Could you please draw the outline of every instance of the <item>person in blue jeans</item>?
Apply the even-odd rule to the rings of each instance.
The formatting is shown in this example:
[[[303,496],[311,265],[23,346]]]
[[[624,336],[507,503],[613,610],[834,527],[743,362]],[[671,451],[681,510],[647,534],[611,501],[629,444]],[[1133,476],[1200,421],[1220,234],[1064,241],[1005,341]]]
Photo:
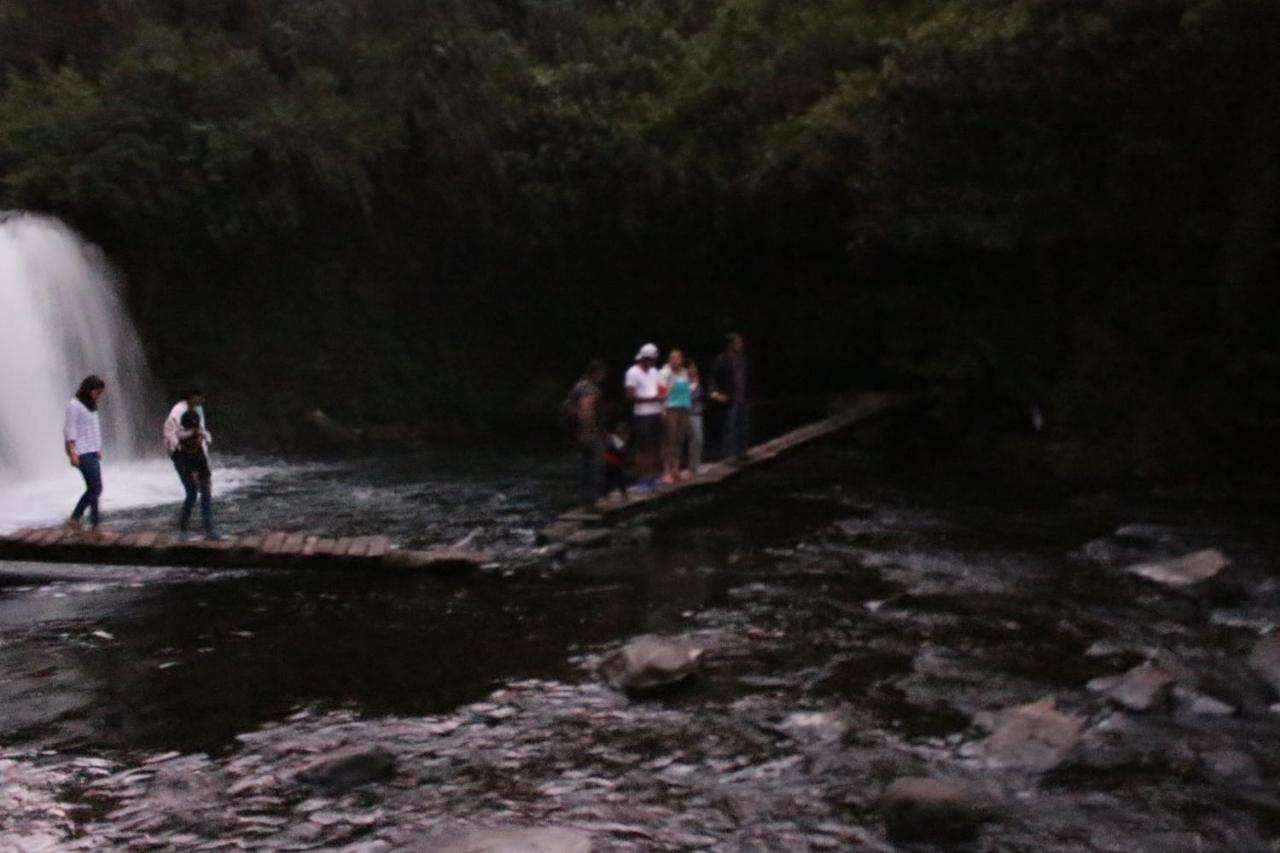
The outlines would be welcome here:
[[[179,529],[184,538],[189,535],[190,518],[198,498],[200,503],[202,520],[206,538],[214,540],[222,539],[213,522],[211,473],[206,450],[212,440],[205,424],[203,405],[206,398],[202,390],[193,388],[185,393],[182,399],[171,410],[164,424],[164,440],[177,473],[184,489],[185,496],[179,518]]]
[[[750,364],[745,351],[745,341],[739,333],[727,335],[725,350],[715,360],[712,370],[712,387],[711,398],[724,406],[721,440],[722,458],[726,460],[742,460],[746,458],[750,439],[750,423],[749,410],[751,395],[751,375]]]
[[[67,525],[78,528],[86,510],[89,514],[90,525],[96,530],[101,522],[99,500],[103,490],[101,467],[102,439],[98,410],[98,401],[105,389],[105,382],[96,375],[90,375],[82,381],[76,393],[66,407],[64,423],[64,446],[70,465],[78,469],[84,480],[86,489],[76,504]]]

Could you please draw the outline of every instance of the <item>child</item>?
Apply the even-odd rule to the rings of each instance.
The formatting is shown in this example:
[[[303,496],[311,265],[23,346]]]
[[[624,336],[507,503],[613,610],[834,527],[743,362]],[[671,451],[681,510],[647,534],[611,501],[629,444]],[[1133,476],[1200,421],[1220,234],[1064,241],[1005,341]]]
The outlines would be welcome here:
[[[605,474],[605,495],[611,495],[616,488],[622,497],[626,497],[628,481],[626,473],[627,454],[630,437],[630,425],[625,421],[618,421],[606,437],[604,452]]]

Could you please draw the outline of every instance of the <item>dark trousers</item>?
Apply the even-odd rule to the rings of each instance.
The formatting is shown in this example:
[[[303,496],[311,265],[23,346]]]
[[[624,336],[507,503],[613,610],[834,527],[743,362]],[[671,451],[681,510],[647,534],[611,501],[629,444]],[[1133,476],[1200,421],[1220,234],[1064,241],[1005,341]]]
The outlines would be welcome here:
[[[597,437],[579,442],[578,450],[579,454],[580,498],[584,506],[589,506],[604,495],[605,465],[603,457],[604,447],[602,437]]]
[[[623,465],[606,463],[605,468],[605,491],[607,494],[617,490],[621,492],[625,495],[627,490],[628,483],[628,479]]]
[[[181,531],[187,531],[191,516],[198,494],[200,502],[203,526],[206,534],[212,534],[214,530],[212,510],[211,475],[207,460],[203,453],[195,454],[178,451],[170,456],[185,491],[185,497],[179,519],[179,527]]]
[[[725,407],[722,425],[721,447],[722,458],[727,459],[739,458],[745,456],[749,447],[749,439],[750,423],[748,405],[744,403],[731,403]]]
[[[79,455],[79,470],[86,484],[86,490],[77,503],[70,517],[78,522],[88,509],[91,525],[96,528],[100,523],[99,499],[103,489],[99,454],[94,452]]]

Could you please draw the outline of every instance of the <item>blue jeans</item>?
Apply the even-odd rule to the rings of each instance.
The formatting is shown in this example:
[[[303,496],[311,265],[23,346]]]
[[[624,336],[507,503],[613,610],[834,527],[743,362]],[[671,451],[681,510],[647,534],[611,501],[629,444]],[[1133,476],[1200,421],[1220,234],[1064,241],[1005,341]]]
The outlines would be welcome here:
[[[78,455],[79,468],[86,485],[86,490],[77,503],[71,516],[72,520],[79,521],[88,508],[91,526],[97,528],[100,523],[99,498],[103,489],[100,460],[99,454],[95,452]]]
[[[732,459],[745,456],[749,446],[749,433],[750,429],[749,408],[746,403],[729,403],[725,409],[722,427],[721,448],[723,459]]]
[[[181,531],[187,531],[192,513],[198,494],[200,502],[203,525],[206,534],[210,535],[214,533],[212,510],[211,479],[206,462],[202,459],[180,452],[175,452],[171,458],[185,491],[185,497],[179,519],[179,527]]]

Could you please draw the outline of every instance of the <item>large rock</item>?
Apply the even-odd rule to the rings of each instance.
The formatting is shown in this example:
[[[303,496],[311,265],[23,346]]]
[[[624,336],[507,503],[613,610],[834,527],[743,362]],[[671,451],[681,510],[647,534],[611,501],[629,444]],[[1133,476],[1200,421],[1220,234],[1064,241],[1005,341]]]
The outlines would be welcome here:
[[[1084,723],[1084,719],[1057,711],[1052,697],[1012,709],[995,716],[989,724],[992,734],[979,744],[979,751],[989,765],[1000,768],[1017,769],[1035,772],[1046,772],[1058,766],[1069,756],[1079,743]]]
[[[568,829],[547,828],[543,829],[506,829],[474,831],[441,846],[434,846],[430,848],[437,853],[590,853],[592,846],[590,836],[584,833]]]
[[[678,640],[645,635],[632,640],[620,649],[606,657],[600,667],[602,675],[614,687],[630,693],[645,693],[678,684],[691,678],[697,673],[704,650]]]
[[[1280,695],[1280,632],[1263,638],[1254,647],[1247,661],[1249,668],[1271,687],[1276,693]]]
[[[1097,678],[1089,682],[1088,689],[1101,693],[1119,705],[1131,711],[1145,712],[1166,705],[1170,699],[1177,681],[1173,675],[1151,664],[1141,664],[1121,676]]]
[[[1231,561],[1220,551],[1213,549],[1205,549],[1174,559],[1155,562],[1144,562],[1129,566],[1126,571],[1172,589],[1182,589],[1201,583],[1217,576]]]
[[[380,746],[362,746],[346,748],[311,762],[297,773],[297,779],[307,784],[337,789],[347,789],[389,777],[395,772],[396,759],[393,753]]]
[[[974,839],[986,814],[982,799],[973,789],[963,783],[924,777],[904,777],[896,780],[885,789],[879,800],[879,809],[890,840],[896,842],[928,841],[935,842],[962,842]]]

